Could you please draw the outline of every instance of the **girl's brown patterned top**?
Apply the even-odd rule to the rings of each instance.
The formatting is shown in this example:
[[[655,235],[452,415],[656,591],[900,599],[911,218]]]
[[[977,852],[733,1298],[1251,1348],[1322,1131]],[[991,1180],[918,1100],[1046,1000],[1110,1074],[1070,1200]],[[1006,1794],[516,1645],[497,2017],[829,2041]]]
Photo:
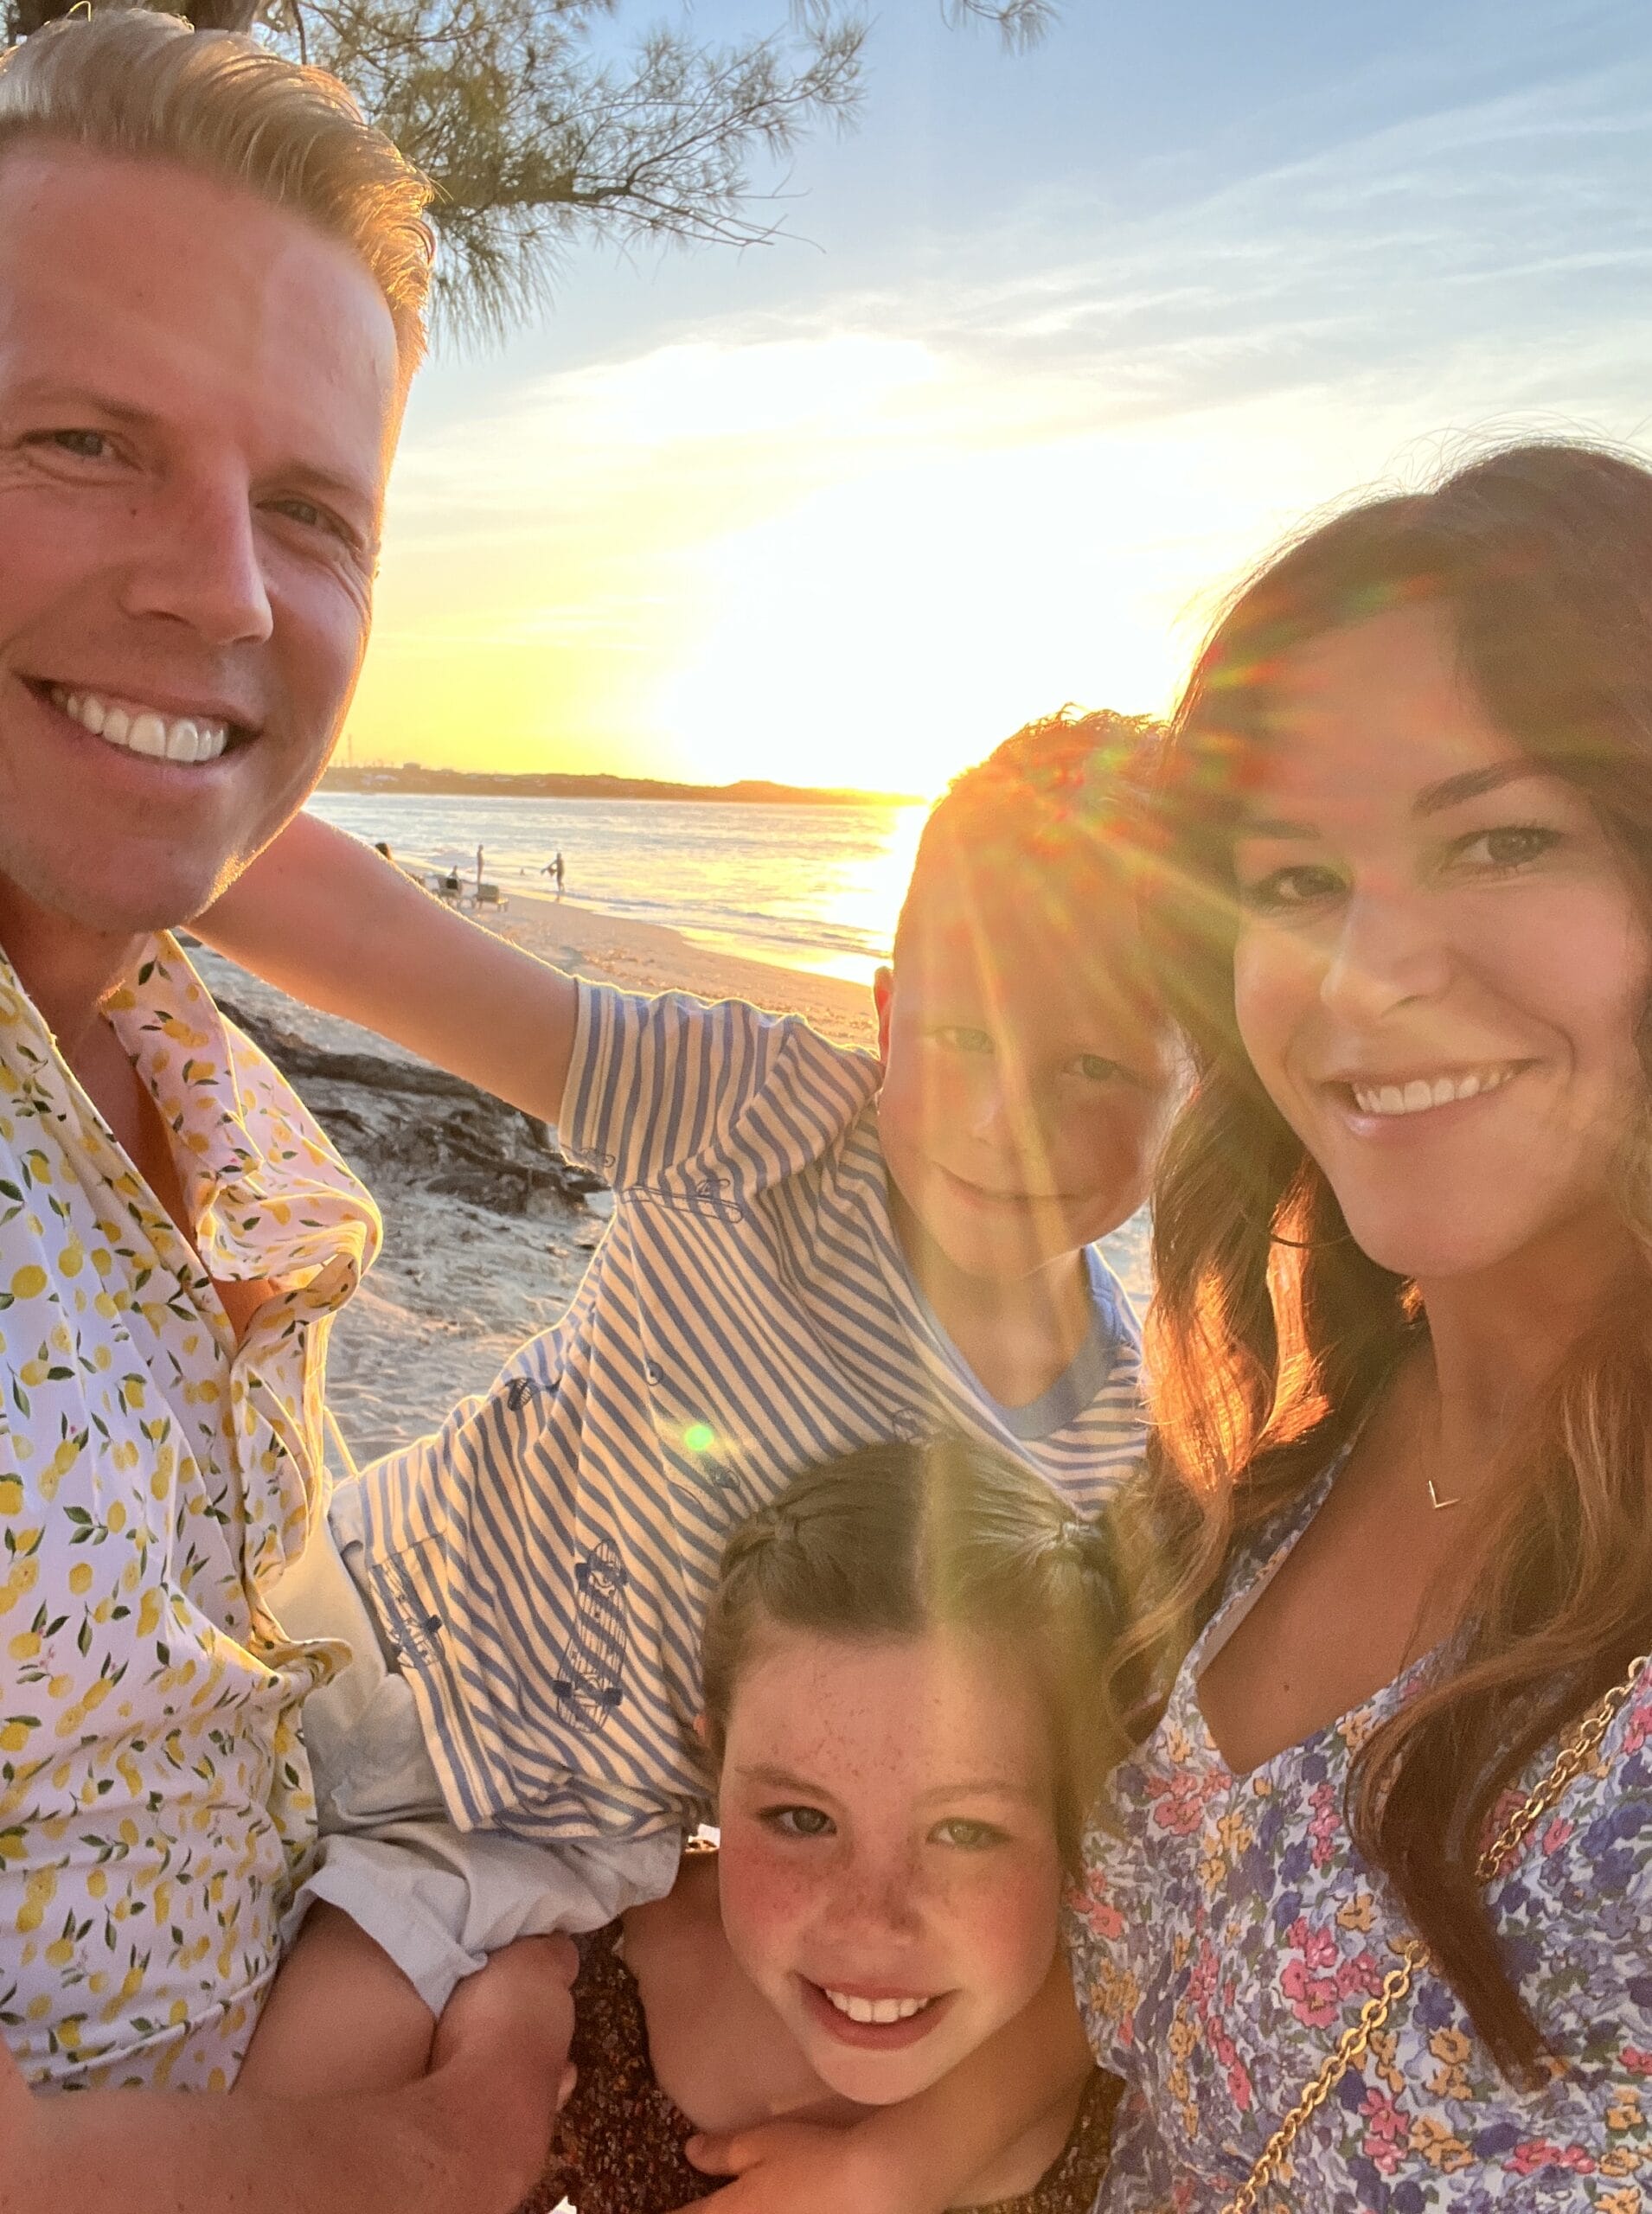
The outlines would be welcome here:
[[[727,2179],[706,2176],[690,2166],[682,2149],[695,2128],[664,2094],[655,2079],[648,2050],[646,2025],[636,1982],[614,1949],[618,1925],[613,1924],[581,1942],[582,1965],[574,1989],[576,2026],[571,2056],[579,2072],[577,2088],[561,2117],[552,2163],[520,2214],[550,2214],[566,2198],[582,2214],[665,2214],[712,2193]],[[1113,2078],[1093,2075],[1065,2147],[1034,2191],[973,2214],[1090,2214],[1105,2171],[1117,2087]]]

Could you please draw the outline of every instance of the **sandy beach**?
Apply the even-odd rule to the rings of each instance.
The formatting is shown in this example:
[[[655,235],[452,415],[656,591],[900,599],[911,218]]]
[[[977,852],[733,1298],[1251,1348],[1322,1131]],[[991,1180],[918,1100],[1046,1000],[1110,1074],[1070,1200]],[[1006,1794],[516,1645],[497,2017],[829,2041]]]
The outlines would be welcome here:
[[[591,1177],[566,1170],[548,1131],[354,1025],[308,1010],[205,947],[191,950],[215,995],[278,1061],[380,1203],[387,1233],[381,1258],[334,1330],[329,1400],[349,1456],[362,1462],[434,1429],[460,1399],[485,1389],[520,1342],[554,1323],[570,1300],[600,1238],[611,1200]],[[838,1043],[868,1047],[876,1043],[869,993],[840,978],[772,966],[692,942],[675,931],[513,890],[506,910],[482,912],[486,926],[567,970],[645,992],[682,989],[705,998],[743,997],[773,1013],[798,1013]],[[1110,1256],[1137,1301],[1145,1281],[1145,1234],[1139,1220],[1108,1241]]]
[[[479,918],[503,936],[571,973],[594,976],[637,991],[684,990],[706,999],[740,997],[773,1012],[802,1014],[822,1033],[842,1044],[870,1047],[876,1044],[871,995],[864,987],[832,976],[776,966],[694,942],[676,931],[605,913],[571,897],[562,899],[511,887],[509,907],[495,919],[485,908]]]

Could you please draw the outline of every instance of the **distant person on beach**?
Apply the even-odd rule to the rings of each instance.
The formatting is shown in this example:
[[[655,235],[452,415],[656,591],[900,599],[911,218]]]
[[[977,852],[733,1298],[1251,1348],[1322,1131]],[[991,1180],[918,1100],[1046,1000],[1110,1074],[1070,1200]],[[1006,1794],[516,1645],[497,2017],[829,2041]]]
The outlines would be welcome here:
[[[375,842],[374,850],[387,861],[394,861],[394,855],[390,846],[387,841],[381,840]]]
[[[282,1590],[323,1513],[323,1384],[329,1328],[379,1243],[377,1212],[286,1083],[216,1009],[170,931],[194,917],[302,803],[335,745],[364,650],[387,471],[421,335],[431,252],[422,183],[335,82],[244,41],[138,10],[103,9],[46,27],[0,58],[0,2204],[9,2214],[505,2214],[542,2166],[571,2019],[566,1945],[511,1949],[458,1998],[403,2090],[297,2101],[227,2098],[278,1966],[280,1922],[317,1839],[302,1704],[336,1657],[288,1636]]]
[[[484,868],[484,853],[483,845],[479,842],[476,853],[476,886],[477,894],[479,901],[482,888]]]
[[[385,1776],[385,1732],[425,1745],[426,1782],[397,1773],[390,1806],[450,1814],[466,1849],[538,1853],[539,1862],[465,1878],[447,1832],[432,1846],[440,1879],[404,1843],[405,1879],[374,1828],[387,1802],[346,1782],[336,1816],[369,1834],[336,1837],[314,1887],[389,1946],[433,2013],[498,1929],[589,1925],[612,1918],[615,1897],[669,1889],[682,1833],[708,1812],[697,1741],[699,1632],[720,1549],[735,1523],[824,1452],[953,1429],[1012,1455],[1086,1515],[1103,1510],[1142,1453],[1137,1324],[1094,1243],[1138,1207],[1180,1068],[1171,1031],[1147,977],[1137,905],[1143,760],[1121,757],[1111,725],[1059,718],[1026,730],[953,785],[926,825],[877,1002],[880,1056],[835,1047],[797,1019],[577,982],[421,899],[355,841],[304,817],[210,920],[213,940],[290,992],[367,1023],[557,1126],[564,1149],[614,1187],[615,1215],[565,1322],[524,1348],[443,1430],[338,1492],[335,1531],[366,1612],[400,1660],[338,1757],[340,1776]],[[1007,2038],[928,2094],[943,2118],[894,2194],[897,2206],[942,2208],[1018,2117]],[[1072,2013],[1051,2003],[1050,2051],[1064,2051]]]
[[[556,895],[559,899],[562,897],[564,886],[565,866],[563,855],[560,848],[555,854],[552,861],[547,864],[542,873],[554,877]]]
[[[1063,1878],[1075,1871],[1085,1808],[1126,1739],[1097,1697],[1122,1620],[1106,1536],[1096,1522],[1076,1519],[1032,1472],[975,1445],[877,1445],[806,1472],[730,1537],[708,1607],[701,1731],[718,1798],[719,1846],[689,1852],[667,1898],[636,1908],[582,1945],[572,2058],[579,2072],[550,2166],[523,2214],[549,2214],[565,2195],[584,2214],[669,2214],[718,2187],[684,2155],[689,2132],[787,2118],[850,2124],[920,2094],[1026,2010],[1051,1980],[1067,1980],[1058,1920]],[[1106,2164],[1117,2083],[1097,2073],[1076,2036],[1069,2067],[1050,2071],[1044,2111],[960,2193],[998,2214],[1089,2214]]]

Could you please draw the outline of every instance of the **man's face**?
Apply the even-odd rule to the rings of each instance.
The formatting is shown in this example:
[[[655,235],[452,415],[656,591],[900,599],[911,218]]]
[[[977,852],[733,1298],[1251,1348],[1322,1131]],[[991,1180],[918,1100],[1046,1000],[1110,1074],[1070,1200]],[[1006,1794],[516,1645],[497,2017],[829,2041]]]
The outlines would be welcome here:
[[[401,403],[394,323],[372,276],[350,252],[289,212],[169,163],[109,158],[43,140],[0,161],[0,921],[19,899],[92,931],[131,934],[190,918],[272,838],[311,790],[336,736],[365,649],[382,493]]]

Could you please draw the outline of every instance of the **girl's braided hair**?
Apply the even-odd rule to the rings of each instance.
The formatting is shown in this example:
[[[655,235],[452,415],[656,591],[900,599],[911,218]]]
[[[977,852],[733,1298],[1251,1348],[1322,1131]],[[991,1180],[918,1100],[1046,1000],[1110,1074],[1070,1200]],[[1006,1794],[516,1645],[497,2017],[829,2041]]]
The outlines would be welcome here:
[[[1124,1625],[1124,1605],[1110,1539],[1104,1526],[1076,1517],[1040,1478],[982,1445],[958,1437],[914,1443],[894,1442],[870,1446],[804,1472],[729,1538],[702,1644],[708,1750],[720,1764],[737,1680],[771,1629],[797,1629],[849,1640],[912,1639],[938,1629],[977,1635],[1030,1668],[1051,1734],[1058,1838],[1066,1865],[1076,1871],[1085,1814],[1105,1775],[1127,1743],[1105,1692],[1113,1645]]]

